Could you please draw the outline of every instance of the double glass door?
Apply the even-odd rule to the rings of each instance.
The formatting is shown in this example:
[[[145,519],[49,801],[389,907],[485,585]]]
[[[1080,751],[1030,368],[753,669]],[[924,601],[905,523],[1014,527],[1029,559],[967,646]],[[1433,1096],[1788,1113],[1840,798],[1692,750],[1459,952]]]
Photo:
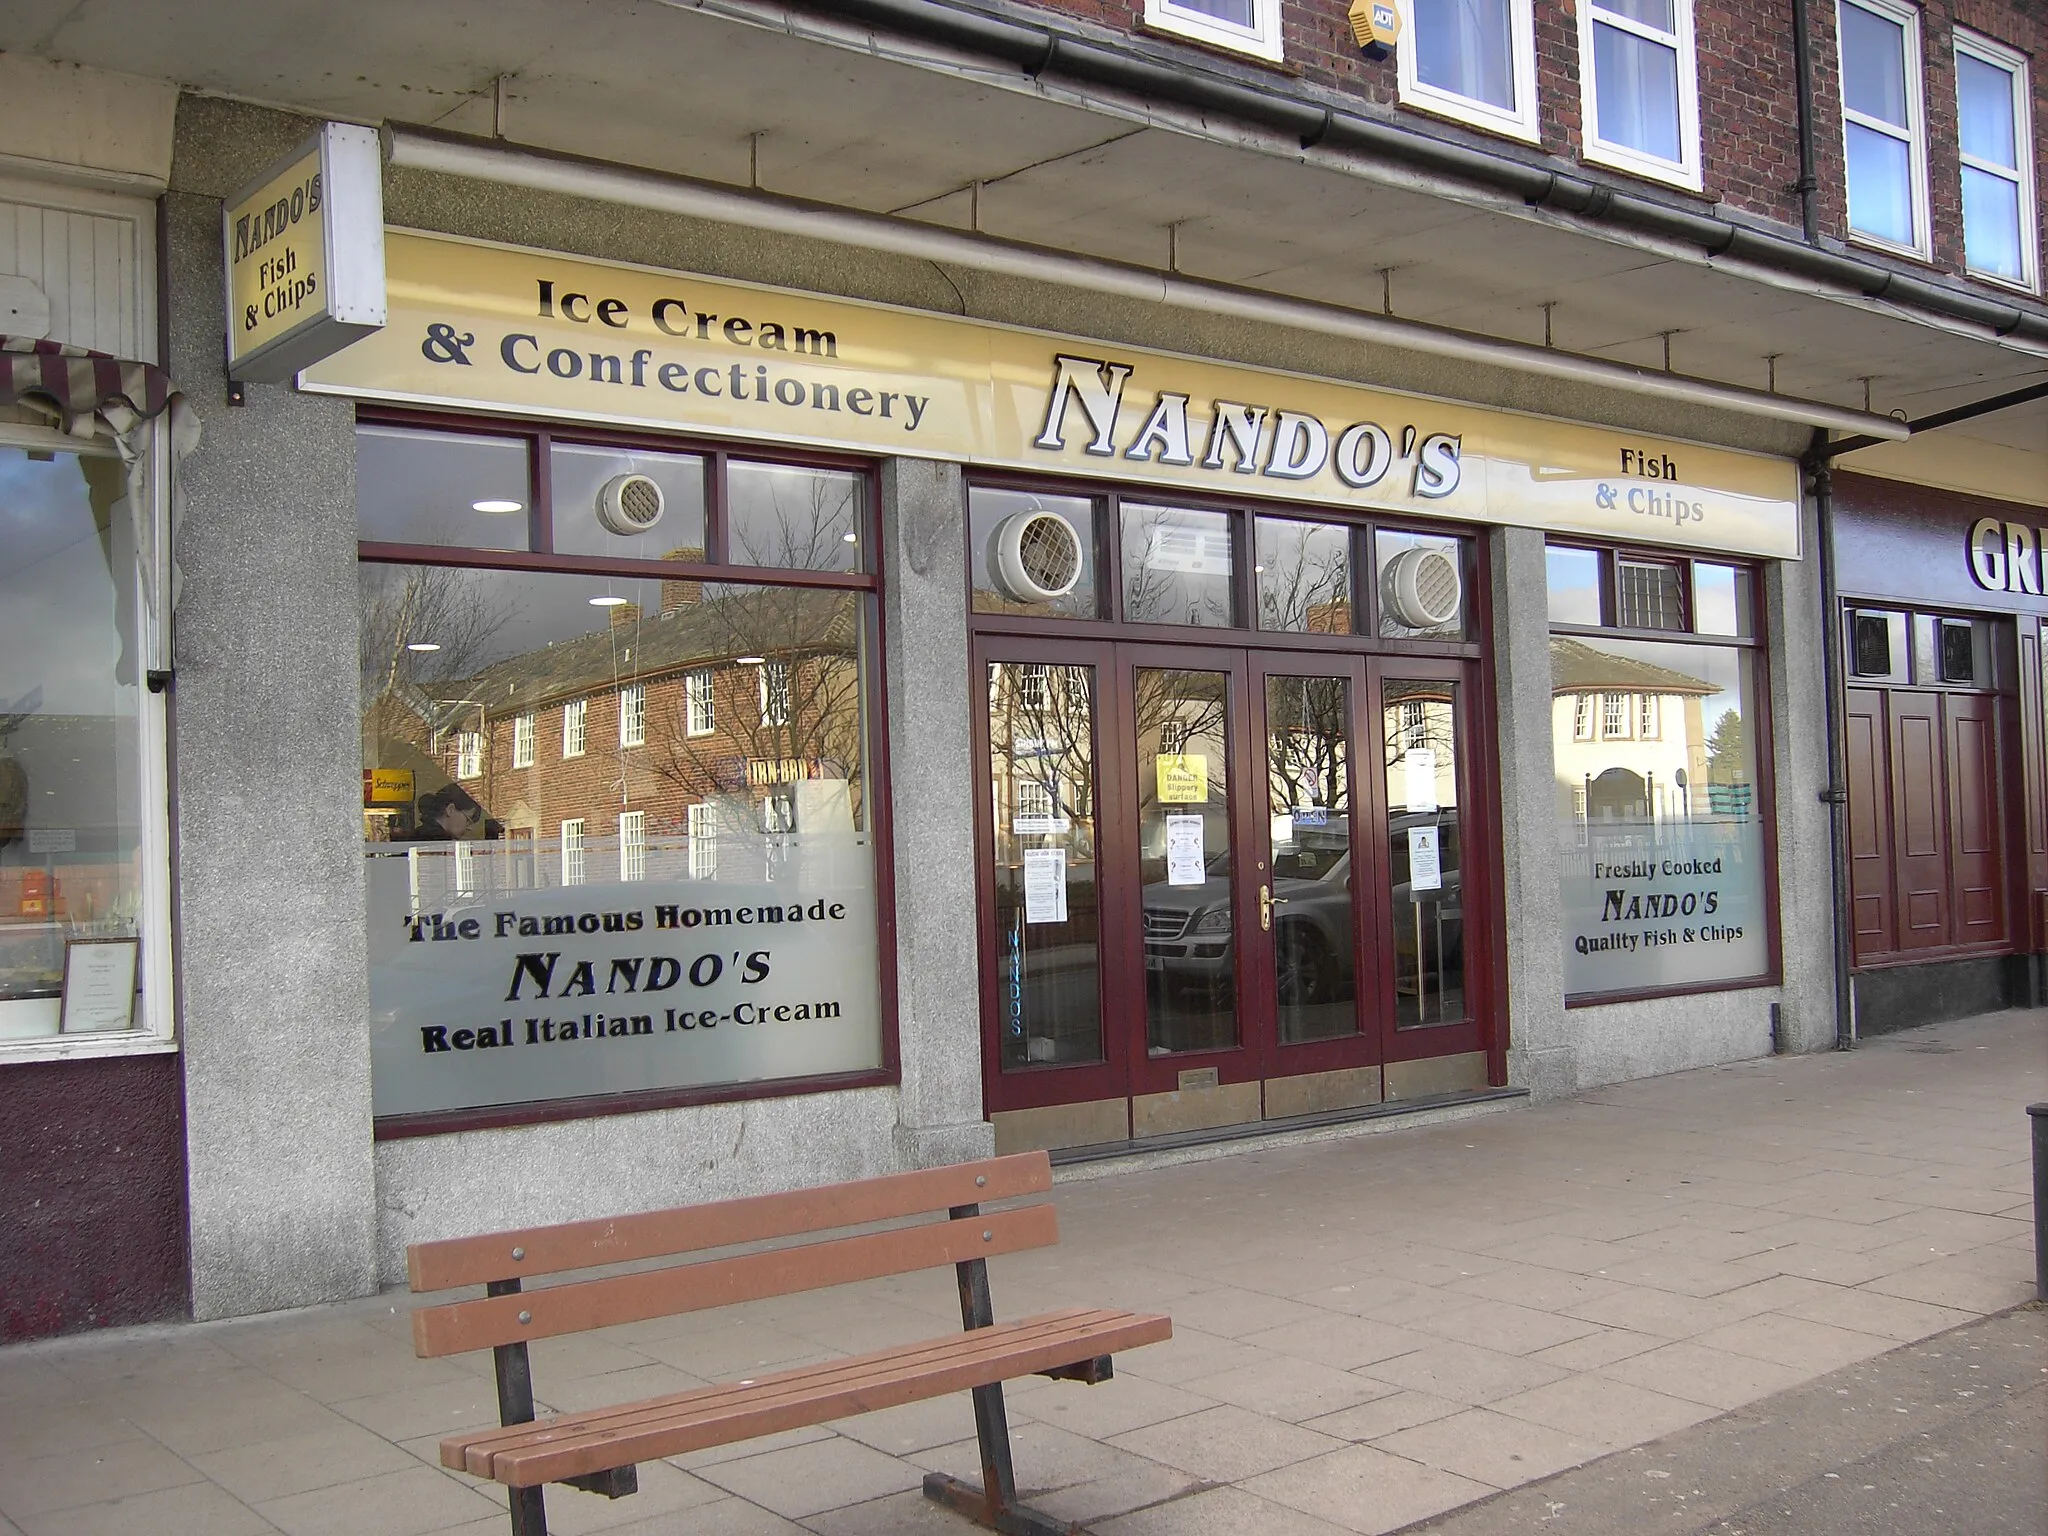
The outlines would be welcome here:
[[[1080,1104],[1096,1106],[1084,1139],[1101,1139],[1123,1102],[1131,1136],[1373,1104],[1386,1094],[1384,1063],[1479,1051],[1479,1019],[1468,978],[1464,842],[1470,663],[1299,652],[990,639],[984,643],[984,992],[991,1108],[998,1112]]]

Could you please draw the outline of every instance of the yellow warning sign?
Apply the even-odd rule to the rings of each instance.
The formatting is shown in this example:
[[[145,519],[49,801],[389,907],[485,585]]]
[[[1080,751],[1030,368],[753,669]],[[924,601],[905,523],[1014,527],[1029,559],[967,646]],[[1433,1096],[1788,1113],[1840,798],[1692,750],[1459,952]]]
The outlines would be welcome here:
[[[1158,754],[1156,758],[1157,798],[1161,803],[1172,804],[1205,803],[1209,797],[1206,757],[1190,754]]]

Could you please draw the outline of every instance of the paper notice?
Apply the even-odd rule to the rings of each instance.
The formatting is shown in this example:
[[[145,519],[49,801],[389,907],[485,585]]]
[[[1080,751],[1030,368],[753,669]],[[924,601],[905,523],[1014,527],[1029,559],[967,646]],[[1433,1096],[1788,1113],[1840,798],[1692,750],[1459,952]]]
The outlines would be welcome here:
[[[1068,920],[1065,850],[1058,848],[1036,848],[1024,850],[1023,857],[1025,920],[1027,924],[1059,924]]]
[[[1438,891],[1442,885],[1442,876],[1438,827],[1412,827],[1408,831],[1409,864],[1411,893]]]
[[[1432,812],[1438,809],[1437,786],[1437,755],[1434,749],[1410,747],[1404,756],[1405,776],[1405,799],[1408,810],[1412,812]]]
[[[1196,815],[1169,815],[1165,818],[1168,885],[1173,886],[1199,886],[1206,880],[1203,818]]]

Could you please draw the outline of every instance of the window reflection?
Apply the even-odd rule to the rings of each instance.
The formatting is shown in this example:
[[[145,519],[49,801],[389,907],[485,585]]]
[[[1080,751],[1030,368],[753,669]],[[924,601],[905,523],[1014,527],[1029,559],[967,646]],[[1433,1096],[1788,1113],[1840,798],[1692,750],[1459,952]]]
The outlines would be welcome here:
[[[1145,961],[1148,1055],[1230,1048],[1238,1038],[1233,902],[1233,864],[1228,791],[1228,675],[1214,672],[1136,668],[1132,673],[1139,749],[1137,767]]]
[[[1388,680],[1382,686],[1390,860],[1391,914],[1395,950],[1396,1026],[1403,1029],[1461,1022],[1467,1018],[1462,918],[1462,857],[1459,804],[1458,684],[1452,681]]]
[[[1262,517],[1255,524],[1259,627],[1264,630],[1340,634],[1351,632],[1350,530],[1343,527]]]
[[[727,468],[727,560],[733,564],[844,572],[861,571],[862,478],[852,472],[732,461]]]
[[[1232,521],[1230,514],[1127,503],[1122,506],[1123,616],[1127,622],[1226,627],[1236,622]]]
[[[1358,1027],[1355,1004],[1357,943],[1353,921],[1350,801],[1350,684],[1344,677],[1275,677],[1266,684],[1268,799],[1276,997],[1281,1043],[1293,1044],[1354,1034]]]
[[[365,424],[356,429],[356,495],[360,536],[370,541],[509,550],[531,548],[532,497],[528,440]]]

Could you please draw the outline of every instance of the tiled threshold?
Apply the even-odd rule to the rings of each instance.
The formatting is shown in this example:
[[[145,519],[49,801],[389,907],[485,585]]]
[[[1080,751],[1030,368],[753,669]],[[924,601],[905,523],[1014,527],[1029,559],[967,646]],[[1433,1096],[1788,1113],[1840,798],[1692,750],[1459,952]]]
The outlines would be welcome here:
[[[1446,1123],[1504,1110],[1530,1097],[1527,1088],[1507,1087],[1449,1092],[1342,1110],[1055,1150],[1050,1155],[1058,1182],[1071,1182],[1134,1169],[1161,1167],[1252,1151]]]

